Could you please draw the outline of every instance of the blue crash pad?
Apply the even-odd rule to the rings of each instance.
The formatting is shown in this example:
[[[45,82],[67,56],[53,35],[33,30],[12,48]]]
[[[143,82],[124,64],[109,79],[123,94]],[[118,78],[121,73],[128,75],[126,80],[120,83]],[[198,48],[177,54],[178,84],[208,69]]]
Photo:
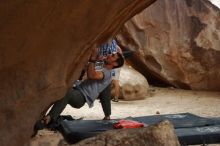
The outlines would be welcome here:
[[[174,126],[175,130],[180,142],[182,145],[203,144],[219,143],[220,141],[220,118],[207,118],[201,117],[188,113],[182,113],[180,114],[155,115],[151,116],[133,117],[129,117],[126,119],[130,119],[134,120],[150,125],[157,123],[164,120],[169,120]],[[66,140],[70,143],[75,143],[86,138],[88,138],[96,135],[102,132],[113,129],[113,125],[120,119],[116,119],[114,120],[107,121],[99,120],[79,120],[69,121],[65,120],[61,122],[61,127],[60,129]]]

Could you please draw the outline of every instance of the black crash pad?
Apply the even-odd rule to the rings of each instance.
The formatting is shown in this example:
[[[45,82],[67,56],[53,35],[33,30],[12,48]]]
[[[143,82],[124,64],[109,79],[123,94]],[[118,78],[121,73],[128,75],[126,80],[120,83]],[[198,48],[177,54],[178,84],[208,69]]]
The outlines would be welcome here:
[[[201,144],[208,144],[219,143],[220,141],[220,125],[215,125],[211,126],[195,127],[189,128],[185,128],[175,129],[177,135],[181,144],[184,145],[188,145],[188,144],[192,145]]]
[[[130,119],[144,123],[148,125],[154,124],[164,120],[168,120],[173,123],[175,130],[180,142],[182,145],[203,144],[219,143],[220,141],[220,118],[207,118],[201,117],[188,113],[183,113],[179,114],[157,115],[152,116],[134,117],[129,117],[124,119]],[[77,120],[71,121],[65,120],[61,122],[61,126],[60,129],[66,140],[70,143],[75,143],[86,138],[88,138],[96,135],[102,132],[113,129],[113,124],[114,124],[121,119],[117,119],[108,121],[98,120]]]

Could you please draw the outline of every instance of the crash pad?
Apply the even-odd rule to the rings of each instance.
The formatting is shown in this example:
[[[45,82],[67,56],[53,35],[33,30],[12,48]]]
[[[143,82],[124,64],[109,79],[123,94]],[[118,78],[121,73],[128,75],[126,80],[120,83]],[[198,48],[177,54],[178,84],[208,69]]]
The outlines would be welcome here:
[[[140,122],[145,123],[145,125],[152,125],[164,120],[169,120],[173,125],[180,142],[182,145],[203,144],[219,143],[220,141],[220,118],[208,118],[202,117],[189,113],[182,113],[178,114],[156,115],[149,116],[135,117],[128,117],[124,119],[128,119]],[[75,120],[71,121],[65,120],[61,122],[60,129],[61,132],[69,143],[75,143],[86,138],[88,138],[96,135],[102,132],[113,129],[113,125],[122,119],[115,119],[113,120]]]

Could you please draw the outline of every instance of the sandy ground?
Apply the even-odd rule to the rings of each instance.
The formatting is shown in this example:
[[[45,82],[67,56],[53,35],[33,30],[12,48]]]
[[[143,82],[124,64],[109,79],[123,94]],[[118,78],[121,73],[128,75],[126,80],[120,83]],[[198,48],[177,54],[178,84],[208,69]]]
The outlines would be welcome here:
[[[220,117],[220,92],[191,91],[187,90],[182,90],[171,88],[165,88],[149,87],[150,96],[144,100],[132,101],[124,101],[120,100],[118,103],[112,102],[112,114],[111,118],[123,118],[131,116],[135,117],[136,116],[140,116],[155,115],[156,113],[165,114],[185,113],[187,112],[195,114],[200,116],[207,117]],[[88,108],[87,104],[82,109],[75,109],[69,106],[68,105],[62,114],[66,114],[71,115],[76,119],[80,118],[87,119],[102,119],[104,115],[103,114],[101,106],[98,100],[95,103],[93,108]],[[55,146],[61,143],[65,143],[61,134],[52,132],[47,130],[41,130],[36,137],[32,139],[29,145],[32,146]],[[220,144],[210,145],[211,146],[220,146]]]

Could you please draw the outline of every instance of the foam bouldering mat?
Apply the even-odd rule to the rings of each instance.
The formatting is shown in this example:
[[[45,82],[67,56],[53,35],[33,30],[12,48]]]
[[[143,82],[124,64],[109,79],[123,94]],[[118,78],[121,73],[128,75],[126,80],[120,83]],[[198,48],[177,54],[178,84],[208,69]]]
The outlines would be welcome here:
[[[195,127],[189,128],[185,128],[175,129],[177,135],[181,144],[184,145],[189,145],[204,144],[208,144],[219,143],[220,141],[220,125],[215,125],[211,126]]]
[[[177,114],[159,115],[148,116],[138,117],[133,118],[141,122],[145,123],[149,125],[157,123],[164,120],[168,120],[171,121],[174,126],[175,129],[180,128],[196,127],[203,126],[214,125],[218,123],[218,120],[213,120],[215,119],[201,117],[190,113],[180,113],[182,114]],[[220,126],[220,121],[219,124]]]
[[[67,141],[67,142],[71,143],[75,143],[86,138],[88,138],[96,135],[102,132],[113,129],[113,124],[114,124],[118,121],[116,120],[105,121],[103,120],[81,120],[69,121],[65,120],[61,123],[61,127],[60,129],[62,133]]]
[[[220,118],[207,118],[201,117],[188,113],[183,113],[179,114],[157,115],[150,116],[134,117],[129,117],[124,119],[129,119],[141,122],[146,124],[147,125],[151,125],[159,122],[164,120],[168,120],[173,123],[175,130],[181,144],[185,145],[198,144],[204,144],[216,143],[220,142]],[[60,129],[66,140],[70,143],[75,143],[86,138],[88,138],[96,135],[102,132],[113,129],[113,125],[121,119],[115,119],[113,120],[106,121],[100,120],[77,120],[71,121],[65,120],[61,122]]]

